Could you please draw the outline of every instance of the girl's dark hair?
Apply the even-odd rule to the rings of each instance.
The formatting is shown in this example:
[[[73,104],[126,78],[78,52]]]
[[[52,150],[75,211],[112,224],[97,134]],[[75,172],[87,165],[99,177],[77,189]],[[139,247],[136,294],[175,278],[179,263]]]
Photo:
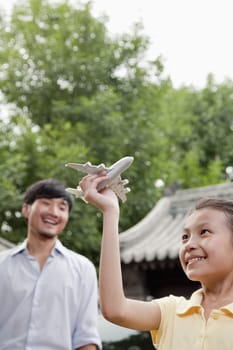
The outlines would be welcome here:
[[[71,211],[73,203],[73,199],[72,195],[67,192],[64,185],[59,181],[55,179],[45,179],[37,182],[30,186],[27,190],[24,196],[24,203],[31,204],[37,199],[40,198],[62,198],[66,201],[67,201],[69,207],[69,211]]]
[[[228,220],[228,222],[233,233],[233,200],[226,199],[220,198],[203,198],[199,200],[192,209],[190,213],[194,212],[193,211],[202,209],[206,208],[210,208],[221,211],[225,214]]]

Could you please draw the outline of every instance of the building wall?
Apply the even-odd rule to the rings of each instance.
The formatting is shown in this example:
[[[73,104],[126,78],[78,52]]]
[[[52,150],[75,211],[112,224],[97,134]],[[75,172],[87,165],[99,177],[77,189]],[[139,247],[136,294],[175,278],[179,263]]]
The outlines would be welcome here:
[[[144,263],[122,264],[123,281],[125,293],[128,297],[144,300],[148,300],[165,296],[171,294],[179,296],[190,296],[194,290],[200,288],[200,283],[189,281],[185,275],[178,261],[171,261],[166,263],[161,264],[158,267],[158,262],[154,262],[154,264]]]
[[[15,247],[13,246],[15,245],[10,242],[0,237],[0,252],[5,250],[7,249],[11,249],[9,248]]]

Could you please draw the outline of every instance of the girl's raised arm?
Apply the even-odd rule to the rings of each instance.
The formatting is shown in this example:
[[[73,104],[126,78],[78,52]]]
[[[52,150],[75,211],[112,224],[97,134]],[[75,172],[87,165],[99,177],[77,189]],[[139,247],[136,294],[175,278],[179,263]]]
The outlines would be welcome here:
[[[99,192],[96,189],[99,183],[107,178],[104,173],[99,175],[88,175],[83,178],[79,184],[83,191],[85,200],[96,207],[102,212],[103,218],[103,232],[100,259],[99,281],[100,305],[103,316],[110,321],[118,325],[129,328],[140,330],[150,330],[159,328],[161,315],[159,306],[154,302],[149,302],[130,299],[125,297],[123,288],[120,255],[118,231],[119,219],[119,205],[117,197],[110,188],[106,188]]]

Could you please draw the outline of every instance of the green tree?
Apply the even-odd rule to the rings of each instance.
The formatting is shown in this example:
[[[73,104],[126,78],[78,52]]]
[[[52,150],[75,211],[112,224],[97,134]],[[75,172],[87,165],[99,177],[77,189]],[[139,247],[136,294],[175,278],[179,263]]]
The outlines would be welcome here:
[[[16,174],[11,174],[15,192],[18,191],[22,195],[29,184],[43,177],[58,177],[71,186],[75,186],[82,175],[64,167],[65,163],[71,161],[90,161],[94,163],[105,162],[108,166],[124,155],[132,155],[141,162],[140,177],[147,173],[148,167],[143,167],[145,155],[147,160],[150,155],[146,140],[151,139],[151,128],[142,128],[147,121],[147,106],[143,107],[143,94],[146,98],[149,74],[146,68],[141,67],[140,61],[148,43],[147,38],[140,34],[141,26],[136,24],[131,35],[126,34],[114,39],[109,37],[103,19],[96,19],[92,16],[90,3],[83,5],[76,9],[66,3],[52,4],[46,1],[30,0],[23,5],[17,4],[13,12],[10,23],[6,23],[1,17],[1,74],[0,87],[8,102],[14,102],[19,110],[9,121],[9,138],[14,139],[13,153],[20,157],[21,168],[17,166]],[[83,252],[89,249],[89,255],[96,258],[101,227],[98,213],[79,201],[73,213],[69,229],[63,238],[70,246]],[[137,177],[137,172],[133,170],[134,189],[135,197],[129,197],[132,207],[127,217],[122,224],[122,228],[129,226],[131,221],[136,222],[149,208],[146,199],[147,187]],[[12,230],[1,233],[7,238],[15,242],[24,236],[23,222],[15,221],[15,211],[20,212],[20,206],[15,206],[7,220],[8,225]],[[151,74],[159,72],[158,62],[150,64]],[[10,152],[10,139],[6,146]],[[20,175],[20,181],[15,180]],[[18,130],[17,137],[14,130]],[[76,241],[76,234],[80,235]]]
[[[208,166],[210,161],[216,159],[221,159],[224,167],[232,166],[233,162],[233,153],[232,149],[233,131],[233,82],[228,80],[221,84],[216,84],[212,75],[209,75],[206,86],[203,90],[192,95],[192,101],[190,104],[190,109],[195,117],[192,123],[192,127],[194,131],[193,136],[193,142],[200,145],[199,146],[201,150],[200,161],[200,165],[204,168]]]
[[[68,2],[52,3],[46,0],[27,0],[23,3],[17,3],[9,22],[0,16],[0,88],[6,100],[16,105],[15,111],[7,122],[0,120],[1,189],[0,214],[2,222],[1,235],[16,243],[25,236],[25,225],[20,215],[23,193],[32,182],[45,177],[57,177],[68,186],[75,187],[83,175],[64,166],[68,162],[82,162],[91,161],[94,165],[103,162],[108,166],[125,155],[135,156],[134,162],[123,176],[129,178],[131,190],[126,205],[121,205],[120,231],[135,224],[146,215],[164,193],[164,188],[155,188],[154,183],[157,179],[162,179],[166,187],[178,183],[183,188],[200,186],[225,181],[225,167],[232,165],[232,83],[228,81],[221,85],[216,85],[210,77],[205,88],[198,90],[188,87],[174,89],[171,80],[163,75],[163,61],[159,56],[152,62],[145,62],[145,54],[150,42],[144,34],[142,24],[136,23],[130,33],[114,37],[110,36],[105,25],[106,18],[94,18],[91,12],[91,2],[73,7]],[[100,215],[95,209],[80,201],[76,201],[68,228],[62,237],[67,246],[87,255],[98,265],[101,224]]]

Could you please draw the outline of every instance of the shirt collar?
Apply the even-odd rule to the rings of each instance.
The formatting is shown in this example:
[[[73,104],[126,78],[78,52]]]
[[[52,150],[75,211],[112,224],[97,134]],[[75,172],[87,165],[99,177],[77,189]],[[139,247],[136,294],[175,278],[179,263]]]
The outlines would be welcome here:
[[[21,253],[26,250],[26,246],[27,244],[26,240],[24,241],[20,244],[15,246],[15,247],[11,249],[11,256],[14,256],[20,253]]]
[[[177,308],[177,315],[184,315],[187,313],[188,313],[193,310],[193,311],[198,310],[201,308],[201,303],[203,296],[202,289],[198,289],[198,290],[194,292],[191,296],[189,300],[184,299]]]
[[[67,255],[67,250],[59,240],[57,239],[53,249],[51,252],[51,255],[54,256],[56,252],[57,252],[65,256]],[[20,244],[13,248],[12,248],[11,252],[11,256],[15,256],[16,255],[24,252],[27,251],[27,239]]]
[[[194,311],[194,312],[199,310],[202,308],[201,304],[203,296],[203,292],[202,289],[198,289],[198,290],[194,292],[191,296],[189,300],[183,300],[179,306],[177,308],[177,315],[184,315]],[[233,303],[231,303],[227,305],[220,308],[220,310],[233,317]]]
[[[67,248],[62,244],[60,240],[57,239],[53,250],[52,253],[53,255],[54,251],[56,251],[65,256],[67,256]]]
[[[232,318],[233,316],[233,303],[231,303],[227,305],[220,308],[220,310],[224,311],[227,315],[228,313]]]

